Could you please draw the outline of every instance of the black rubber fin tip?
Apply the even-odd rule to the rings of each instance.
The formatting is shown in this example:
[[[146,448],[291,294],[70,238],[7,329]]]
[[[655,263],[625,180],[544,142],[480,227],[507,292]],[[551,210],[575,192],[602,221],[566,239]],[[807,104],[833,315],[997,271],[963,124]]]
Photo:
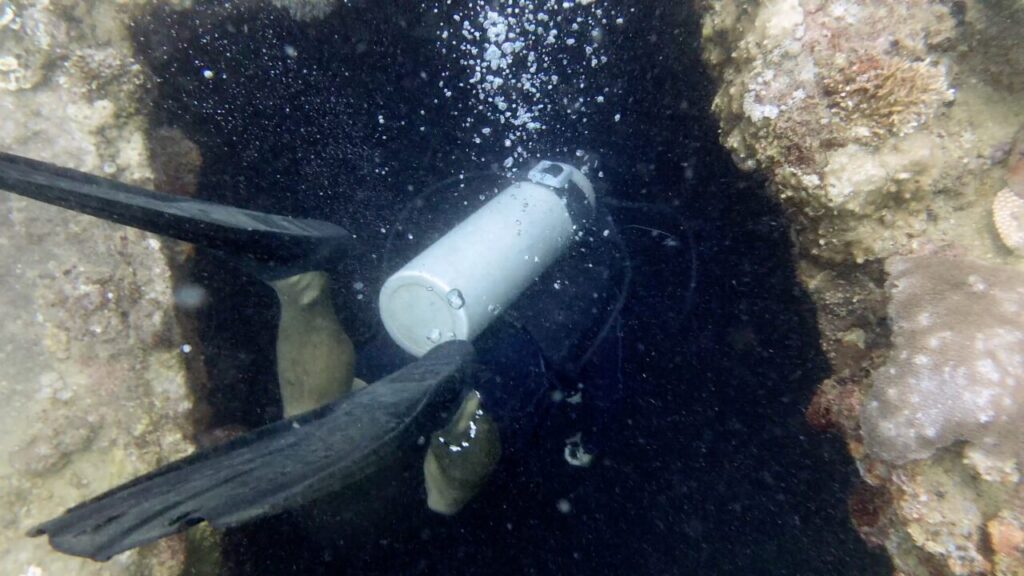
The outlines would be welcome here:
[[[158,192],[21,156],[0,152],[0,188],[22,196],[139,229],[196,244],[235,256],[242,256],[261,262],[289,265],[306,261],[320,262],[327,255],[356,251],[358,247],[348,230],[332,223],[260,212]]]
[[[474,348],[466,341],[454,341],[437,346],[418,361],[341,400],[308,413],[264,427],[216,448],[200,451],[93,498],[28,531],[29,537],[47,535],[52,546],[63,553],[104,561],[121,552],[185,530],[204,521],[220,529],[291,509],[335,492],[366,476],[399,454],[422,449],[417,439],[444,425],[444,415],[455,409],[469,380]]]

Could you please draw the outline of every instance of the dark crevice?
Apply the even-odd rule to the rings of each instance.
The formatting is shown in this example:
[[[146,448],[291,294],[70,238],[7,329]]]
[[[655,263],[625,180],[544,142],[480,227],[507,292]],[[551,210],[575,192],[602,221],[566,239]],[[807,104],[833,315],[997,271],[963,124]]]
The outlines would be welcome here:
[[[622,352],[606,368],[621,373],[627,398],[597,418],[613,442],[604,447],[597,464],[587,470],[560,465],[514,467],[496,476],[470,508],[455,518],[433,518],[415,529],[381,534],[375,546],[322,548],[297,517],[282,515],[227,532],[226,574],[563,574],[569,573],[730,574],[884,574],[886,559],[868,549],[850,525],[845,498],[856,473],[839,440],[810,430],[802,416],[818,382],[829,372],[818,342],[813,305],[796,280],[787,221],[761,179],[738,171],[721,145],[710,107],[714,87],[700,66],[698,16],[681,3],[634,3],[626,27],[603,47],[610,61],[602,75],[620,95],[583,127],[568,115],[546,144],[554,157],[582,148],[602,158],[602,187],[631,254],[634,285],[614,334]],[[452,112],[452,100],[473,103],[467,92],[435,100],[438,76],[453,63],[439,59],[435,31],[440,16],[416,1],[354,3],[319,21],[299,24],[274,7],[224,8],[222,2],[199,2],[189,11],[158,10],[136,25],[138,49],[159,82],[153,127],[176,126],[202,148],[201,197],[235,205],[344,223],[380,250],[380,226],[389,226],[407,201],[427,186],[461,172],[488,170],[504,151],[475,148]],[[211,390],[212,426],[257,426],[280,417],[273,366],[276,303],[270,289],[219,256],[199,250],[192,274],[211,296],[198,318]],[[378,286],[386,271],[376,260],[353,266],[367,286]],[[559,446],[572,432],[551,421],[538,435]],[[406,125],[378,123],[378,116],[410,119]],[[279,55],[285,44],[302,56],[294,61]],[[568,499],[572,513],[559,512],[556,501]],[[360,311],[342,307],[342,314],[355,319]]]

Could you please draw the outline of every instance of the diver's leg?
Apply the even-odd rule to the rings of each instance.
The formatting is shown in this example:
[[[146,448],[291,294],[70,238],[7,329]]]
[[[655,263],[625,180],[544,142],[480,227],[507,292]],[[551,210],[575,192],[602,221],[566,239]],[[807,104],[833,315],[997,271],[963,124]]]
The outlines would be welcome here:
[[[497,464],[501,451],[500,439],[496,423],[483,411],[480,394],[474,391],[468,393],[458,411],[446,427],[433,434],[424,462],[424,474],[427,496],[427,504],[430,509],[441,514],[450,515],[457,513],[473,498],[483,485]]]
[[[323,272],[313,271],[270,282],[279,297],[281,308],[277,342],[277,370],[285,418],[316,408],[339,398],[352,390],[355,353],[352,343],[338,320],[330,297],[328,276]]]
[[[49,535],[51,544],[59,551],[100,560],[185,529],[204,520],[217,528],[229,527],[326,499],[336,503],[336,510],[346,513],[354,509],[373,517],[401,502],[401,496],[381,502],[380,490],[401,485],[402,469],[391,466],[397,462],[413,463],[422,457],[422,438],[445,423],[445,417],[457,405],[472,375],[473,347],[465,341],[445,342],[418,360],[362,390],[320,410],[269,425],[212,449],[202,450],[98,496],[29,531],[30,536]],[[390,524],[417,515],[406,510],[387,518]],[[347,514],[348,524],[357,528],[367,525],[363,518]],[[410,479],[421,477],[414,466],[405,468]],[[314,517],[324,517],[315,507],[306,509]]]

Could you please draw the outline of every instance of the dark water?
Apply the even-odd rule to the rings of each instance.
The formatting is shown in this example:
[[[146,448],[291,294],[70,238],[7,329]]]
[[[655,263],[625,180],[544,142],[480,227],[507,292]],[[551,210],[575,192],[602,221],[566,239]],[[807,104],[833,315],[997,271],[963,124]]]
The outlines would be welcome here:
[[[628,249],[633,276],[631,291],[599,363],[588,368],[598,381],[622,386],[622,400],[577,419],[601,440],[597,464],[579,469],[560,462],[567,417],[555,417],[537,431],[537,461],[501,471],[468,509],[453,519],[431,518],[410,532],[382,533],[377,544],[355,550],[320,547],[292,517],[274,518],[227,533],[227,574],[559,574],[572,573],[713,574],[878,574],[890,571],[883,557],[867,549],[849,525],[844,496],[856,473],[837,438],[820,436],[804,423],[803,412],[828,366],[817,344],[813,305],[795,280],[787,222],[759,179],[738,172],[721,146],[709,108],[714,89],[699,63],[699,19],[681,2],[632,6],[597,0],[609,14],[625,14],[623,23],[602,36],[601,53],[609,60],[597,71],[580,72],[575,56],[550,63],[564,78],[579,77],[580,83],[559,88],[559,103],[545,113],[545,129],[530,142],[529,153],[571,160],[584,150]],[[160,82],[153,126],[177,126],[202,147],[200,194],[205,198],[263,210],[343,222],[382,254],[385,229],[417,191],[454,175],[499,169],[508,152],[499,138],[475,144],[477,95],[452,81],[473,71],[459,68],[455,52],[439,55],[438,29],[461,7],[403,2],[352,3],[319,22],[297,23],[277,8],[227,10],[199,1],[194,11],[157,13],[137,26],[139,48]],[[200,253],[193,275],[212,293],[201,319],[215,425],[258,426],[279,417],[273,368],[275,301],[268,287],[237,272],[213,255]],[[605,90],[604,106],[572,107],[573,91]],[[370,287],[384,278],[378,259],[354,265]],[[344,309],[350,325],[362,318],[358,309]]]

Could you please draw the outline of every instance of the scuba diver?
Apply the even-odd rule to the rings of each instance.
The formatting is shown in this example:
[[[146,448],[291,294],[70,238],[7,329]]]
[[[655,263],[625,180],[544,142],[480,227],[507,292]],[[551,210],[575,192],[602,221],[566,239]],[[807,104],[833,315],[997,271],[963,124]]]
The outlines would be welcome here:
[[[337,317],[331,277],[366,251],[355,234],[334,223],[275,215],[159,193],[26,158],[0,153],[0,189],[218,251],[274,288],[280,304],[275,363],[285,418],[210,449],[204,449],[99,495],[32,529],[30,536],[47,535],[52,546],[65,553],[104,561],[119,553],[206,522],[220,530],[291,510],[302,516],[327,543],[351,542],[350,534],[371,534],[398,516],[415,523],[418,513],[456,514],[471,501],[501,462],[529,462],[539,423],[548,417],[551,398],[580,398],[583,379],[598,416],[615,404],[621,392],[620,379],[593,380],[583,377],[586,366],[614,361],[605,350],[629,288],[630,270],[623,243],[585,175],[569,164],[544,160],[503,188],[452,191],[413,201],[393,229],[404,234],[390,238],[374,317],[382,329],[356,346]],[[587,466],[600,439],[577,437],[566,442],[564,460],[574,466]]]

